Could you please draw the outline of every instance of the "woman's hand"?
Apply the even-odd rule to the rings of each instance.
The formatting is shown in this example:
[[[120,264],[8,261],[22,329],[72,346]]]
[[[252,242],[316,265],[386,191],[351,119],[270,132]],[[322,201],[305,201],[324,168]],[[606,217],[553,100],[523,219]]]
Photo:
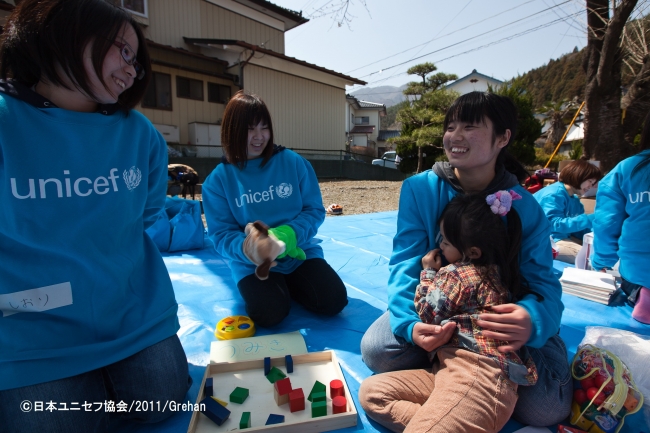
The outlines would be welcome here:
[[[435,269],[437,272],[441,268],[442,264],[441,254],[440,253],[440,249],[435,249],[428,252],[422,259],[422,263],[423,269]]]
[[[485,337],[508,342],[508,344],[497,348],[500,352],[504,353],[517,350],[524,346],[530,337],[532,330],[532,322],[529,313],[521,306],[514,304],[504,304],[490,307],[493,313],[483,313],[479,315],[479,319],[476,324],[483,328],[483,334]]]
[[[445,344],[450,340],[456,328],[456,324],[453,322],[449,322],[443,325],[444,326],[438,325],[426,324],[422,322],[417,322],[413,328],[412,335],[412,339],[413,343],[422,348],[428,352],[432,351]]]

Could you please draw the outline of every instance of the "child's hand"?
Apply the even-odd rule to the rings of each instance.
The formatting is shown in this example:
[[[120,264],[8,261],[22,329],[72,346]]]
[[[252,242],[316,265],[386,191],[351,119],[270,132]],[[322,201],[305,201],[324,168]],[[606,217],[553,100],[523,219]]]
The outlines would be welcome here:
[[[445,344],[451,339],[457,327],[454,322],[449,322],[442,326],[417,322],[413,328],[412,333],[412,342],[428,352],[432,351]]]
[[[440,249],[435,249],[428,252],[422,259],[422,263],[423,269],[435,269],[437,272],[441,268],[442,264],[441,254],[440,253]]]

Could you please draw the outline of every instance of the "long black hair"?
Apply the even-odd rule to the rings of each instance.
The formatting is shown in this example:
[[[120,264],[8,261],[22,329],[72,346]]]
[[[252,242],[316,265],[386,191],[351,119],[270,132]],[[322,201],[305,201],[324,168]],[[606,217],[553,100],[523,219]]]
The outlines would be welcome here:
[[[507,224],[503,222],[501,217],[493,212],[487,203],[485,194],[457,195],[449,202],[439,219],[438,224],[442,223],[446,240],[460,252],[466,255],[472,246],[481,250],[480,258],[468,259],[472,264],[484,268],[483,278],[487,278],[490,264],[498,267],[503,286],[507,288],[513,301],[521,299],[525,294],[532,293],[520,272],[519,261],[519,255],[522,239],[522,226],[520,218],[514,207],[506,214]]]
[[[131,87],[120,94],[117,102],[122,110],[126,113],[137,105],[144,95],[151,75],[151,66],[145,38],[140,26],[130,13],[103,0],[23,0],[16,7],[8,19],[0,42],[0,78],[6,79],[10,76],[30,88],[41,80],[70,89],[61,74],[65,75],[75,87],[96,99],[83,63],[84,51],[87,45],[92,43],[92,62],[95,73],[104,86],[108,88],[103,79],[102,69],[105,58],[124,26],[129,25],[134,29],[139,44],[136,59],[146,71],[143,80],[136,79]]]
[[[474,124],[485,123],[485,118],[489,118],[493,125],[493,140],[499,135],[504,135],[507,129],[511,132],[509,142],[501,150],[497,158],[496,164],[504,166],[506,170],[513,174],[522,182],[530,175],[524,167],[507,150],[509,144],[513,141],[517,131],[517,109],[511,98],[491,93],[474,91],[461,96],[454,101],[446,113],[443,130],[447,130],[449,123],[459,121]]]

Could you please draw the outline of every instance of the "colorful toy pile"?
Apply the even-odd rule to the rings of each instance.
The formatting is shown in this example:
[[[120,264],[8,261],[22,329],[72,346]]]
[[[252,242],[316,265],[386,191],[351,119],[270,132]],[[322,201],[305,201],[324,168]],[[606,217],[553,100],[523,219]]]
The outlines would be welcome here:
[[[570,423],[590,433],[617,433],[623,425],[625,416],[637,412],[643,405],[643,396],[636,387],[630,371],[620,360],[617,356],[610,352],[592,345],[583,345],[574,358],[572,364],[572,374],[576,381]]]

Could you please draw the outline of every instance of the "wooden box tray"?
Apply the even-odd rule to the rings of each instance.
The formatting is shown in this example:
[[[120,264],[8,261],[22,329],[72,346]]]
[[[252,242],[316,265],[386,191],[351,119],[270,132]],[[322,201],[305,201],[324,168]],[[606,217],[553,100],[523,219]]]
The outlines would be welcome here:
[[[288,404],[277,406],[274,397],[273,386],[264,375],[264,364],[263,360],[210,364],[206,368],[197,399],[197,404],[203,400],[205,379],[213,377],[213,396],[228,403],[226,408],[231,411],[230,417],[220,427],[200,412],[194,412],[187,433],[208,433],[238,431],[242,412],[251,412],[251,427],[243,431],[251,432],[315,433],[355,426],[357,422],[357,412],[346,382],[333,351],[322,351],[293,356],[294,372],[286,375],[291,379],[292,389],[302,388],[305,396],[305,410],[291,413]],[[306,399],[316,380],[327,386],[327,416],[311,418],[311,403]],[[333,415],[329,388],[330,380],[338,379],[343,382],[347,404],[347,412]],[[249,389],[249,396],[243,404],[229,402],[229,395],[237,386]],[[285,415],[285,420],[283,424],[265,425],[269,414]],[[271,358],[271,365],[276,367],[286,374],[285,358]]]

